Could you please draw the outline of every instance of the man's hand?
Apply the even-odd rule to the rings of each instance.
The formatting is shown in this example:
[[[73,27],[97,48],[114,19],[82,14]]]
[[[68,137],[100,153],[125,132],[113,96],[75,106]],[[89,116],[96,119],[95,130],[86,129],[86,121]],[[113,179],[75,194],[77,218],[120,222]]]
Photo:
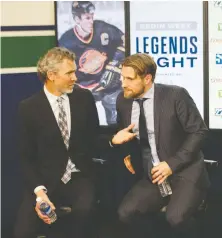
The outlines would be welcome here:
[[[129,141],[133,139],[136,135],[135,133],[131,133],[130,130],[132,130],[132,129],[135,125],[136,124],[132,124],[130,125],[126,128],[123,128],[125,129],[119,131],[112,139],[112,143],[116,145],[121,144],[122,144]]]
[[[44,191],[45,190],[41,190],[37,192],[36,195],[37,197],[41,197],[43,201],[45,201],[50,205],[51,209],[55,210],[55,206],[54,205],[49,199],[47,195]],[[50,218],[47,216],[42,214],[41,210],[40,212],[39,204],[37,202],[35,208],[37,214],[41,220],[42,219],[45,223],[50,224],[51,224]]]
[[[131,156],[129,155],[124,158],[124,163],[127,169],[133,174],[135,174],[135,171],[131,163]]]
[[[172,174],[172,171],[168,164],[164,161],[162,162],[161,162],[156,166],[152,168],[151,172],[153,181],[151,182],[160,184],[163,183],[166,179],[166,178]]]

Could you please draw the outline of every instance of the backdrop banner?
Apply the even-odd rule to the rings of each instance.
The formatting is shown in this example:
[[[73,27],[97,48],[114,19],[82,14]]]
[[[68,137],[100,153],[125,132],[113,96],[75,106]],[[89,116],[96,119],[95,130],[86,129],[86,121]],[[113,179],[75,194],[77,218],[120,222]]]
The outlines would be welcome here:
[[[208,22],[209,36],[209,128],[214,129],[222,129],[222,1],[208,1],[208,18],[209,24]]]
[[[158,2],[150,1],[136,2],[130,2],[131,53],[146,53],[151,55],[157,64],[158,68],[155,82],[160,83],[177,85],[186,88],[194,100],[202,116],[203,116],[203,4],[201,1],[197,2],[178,2],[174,1]]]

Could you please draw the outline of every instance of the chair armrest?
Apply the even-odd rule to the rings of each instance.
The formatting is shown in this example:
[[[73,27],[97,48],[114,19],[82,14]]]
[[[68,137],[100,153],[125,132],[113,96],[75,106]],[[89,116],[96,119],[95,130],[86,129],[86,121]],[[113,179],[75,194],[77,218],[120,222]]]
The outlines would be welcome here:
[[[217,166],[218,165],[218,161],[214,160],[208,160],[206,159],[203,161],[207,164],[213,165],[213,164]]]
[[[65,206],[60,206],[62,207],[58,207],[60,208],[56,210],[57,216],[60,217],[66,216],[66,215],[70,214],[72,210],[71,207]]]

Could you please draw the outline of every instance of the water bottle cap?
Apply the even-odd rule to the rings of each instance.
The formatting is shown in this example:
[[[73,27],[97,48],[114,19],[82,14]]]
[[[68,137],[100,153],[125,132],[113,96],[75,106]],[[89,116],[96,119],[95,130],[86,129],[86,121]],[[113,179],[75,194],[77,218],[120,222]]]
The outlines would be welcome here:
[[[37,201],[38,203],[43,201],[41,197],[37,197],[36,199],[36,203]]]

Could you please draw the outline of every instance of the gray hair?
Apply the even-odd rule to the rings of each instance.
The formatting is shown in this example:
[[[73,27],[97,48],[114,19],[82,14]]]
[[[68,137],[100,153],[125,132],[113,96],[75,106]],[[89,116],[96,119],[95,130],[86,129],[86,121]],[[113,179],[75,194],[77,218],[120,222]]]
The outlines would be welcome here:
[[[55,47],[51,49],[44,55],[44,56],[40,58],[37,64],[37,71],[38,75],[42,82],[46,82],[45,81],[47,78],[47,72],[51,71],[52,72],[57,72],[58,68],[57,65],[63,62],[64,59],[68,59],[72,61],[75,61],[75,54],[67,49],[62,47]]]

